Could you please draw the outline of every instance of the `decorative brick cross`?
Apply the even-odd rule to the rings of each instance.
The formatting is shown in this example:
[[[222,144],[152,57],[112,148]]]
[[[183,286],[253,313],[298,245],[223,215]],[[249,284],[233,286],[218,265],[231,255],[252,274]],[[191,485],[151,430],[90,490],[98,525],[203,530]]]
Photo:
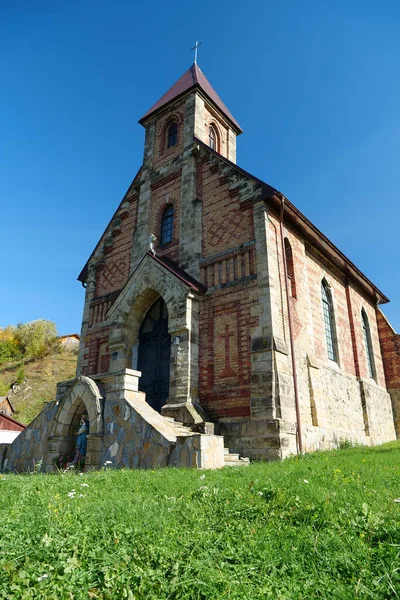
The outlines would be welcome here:
[[[221,339],[225,341],[225,367],[221,373],[221,377],[231,377],[235,375],[235,374],[231,368],[230,361],[230,338],[234,336],[233,332],[229,333],[229,324],[225,324],[225,333],[221,335]]]

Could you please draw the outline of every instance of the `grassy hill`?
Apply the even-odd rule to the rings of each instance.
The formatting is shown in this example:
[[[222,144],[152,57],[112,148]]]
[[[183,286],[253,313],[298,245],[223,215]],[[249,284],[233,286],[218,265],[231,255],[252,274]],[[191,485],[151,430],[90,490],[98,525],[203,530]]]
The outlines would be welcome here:
[[[0,599],[19,598],[41,600],[70,599],[187,600],[239,600],[380,599],[399,598],[400,591],[400,442],[394,442],[380,447],[348,449],[294,457],[281,463],[254,464],[247,468],[205,472],[169,469],[153,471],[105,470],[80,476],[74,473],[55,475],[0,475]]]
[[[23,369],[24,380],[18,387],[15,393],[9,394],[10,401],[16,411],[12,417],[24,424],[28,424],[43,409],[43,403],[55,399],[56,386],[57,382],[75,378],[77,356],[70,352],[60,352],[62,353],[49,355],[39,359],[29,360],[23,360],[0,367],[0,385],[3,394],[18,377]]]

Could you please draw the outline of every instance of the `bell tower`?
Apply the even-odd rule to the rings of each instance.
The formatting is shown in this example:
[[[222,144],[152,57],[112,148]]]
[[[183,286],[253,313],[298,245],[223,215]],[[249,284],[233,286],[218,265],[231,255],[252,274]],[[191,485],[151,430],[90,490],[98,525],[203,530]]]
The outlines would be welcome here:
[[[146,129],[146,137],[144,157],[144,163],[150,161],[154,169],[164,157],[176,156],[176,151],[186,150],[197,139],[208,145],[214,150],[232,162],[236,163],[236,136],[243,132],[239,125],[206,78],[201,70],[195,62],[169,90],[161,97],[139,121]],[[172,135],[176,128],[176,140]],[[176,146],[175,151],[171,149]]]
[[[202,248],[202,204],[199,183],[200,169],[195,155],[199,142],[208,146],[215,152],[234,163],[236,162],[236,136],[243,132],[237,122],[210,84],[195,62],[167,92],[151,107],[138,122],[146,129],[143,162],[140,176],[137,226],[134,232],[130,268],[130,274],[136,269],[148,249],[149,234],[154,234],[156,254],[172,259],[192,277],[199,279]],[[166,244],[163,233],[163,219],[169,210],[169,228]]]

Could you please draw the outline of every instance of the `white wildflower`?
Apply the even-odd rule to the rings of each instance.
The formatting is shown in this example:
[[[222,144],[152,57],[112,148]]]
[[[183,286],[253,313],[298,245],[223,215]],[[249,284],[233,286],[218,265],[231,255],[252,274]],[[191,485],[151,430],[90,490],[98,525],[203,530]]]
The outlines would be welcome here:
[[[47,575],[46,573],[42,575],[37,578],[37,579],[39,582],[47,578],[48,578],[48,573]]]
[[[302,480],[305,482],[303,483],[309,484],[309,481],[306,479]]]
[[[107,465],[112,464],[112,461],[108,460],[106,461],[105,461],[104,465]]]
[[[83,483],[82,482],[81,487],[89,487],[89,484],[85,483]]]
[[[263,492],[262,491],[258,491],[257,494],[259,496],[263,496]]]
[[[400,503],[400,498],[397,498],[393,500],[393,502],[398,503]]]
[[[206,474],[204,474],[200,476],[200,480],[204,480],[206,476],[204,475]]]
[[[84,474],[85,473],[81,472],[80,471],[79,476],[83,476]]]
[[[79,498],[81,498],[85,496],[83,494],[79,494],[78,497]]]

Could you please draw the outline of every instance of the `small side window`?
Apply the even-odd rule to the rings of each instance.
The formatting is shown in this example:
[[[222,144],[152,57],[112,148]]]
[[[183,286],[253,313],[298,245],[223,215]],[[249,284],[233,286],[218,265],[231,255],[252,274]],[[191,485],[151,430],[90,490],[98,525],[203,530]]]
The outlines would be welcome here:
[[[291,246],[289,240],[285,236],[284,242],[285,246],[286,264],[289,287],[291,294],[292,298],[297,298],[296,289],[295,274],[294,267],[293,254]]]
[[[216,150],[217,150],[217,137],[215,129],[211,124],[209,127],[209,145],[211,149]]]
[[[162,246],[167,244],[172,241],[173,227],[173,207],[170,205],[164,210],[161,223],[160,245]]]
[[[372,342],[368,318],[364,309],[363,308],[361,312],[362,320],[362,324],[364,341],[367,359],[368,373],[371,378],[376,379],[376,374],[375,365],[373,351]]]
[[[333,361],[337,362],[338,355],[337,351],[335,329],[334,309],[331,292],[328,283],[323,279],[321,286],[321,292],[323,309],[323,313],[325,328],[327,349],[328,357]]]
[[[178,126],[176,122],[174,122],[169,126],[167,136],[167,147],[169,148],[177,144],[178,128]]]

